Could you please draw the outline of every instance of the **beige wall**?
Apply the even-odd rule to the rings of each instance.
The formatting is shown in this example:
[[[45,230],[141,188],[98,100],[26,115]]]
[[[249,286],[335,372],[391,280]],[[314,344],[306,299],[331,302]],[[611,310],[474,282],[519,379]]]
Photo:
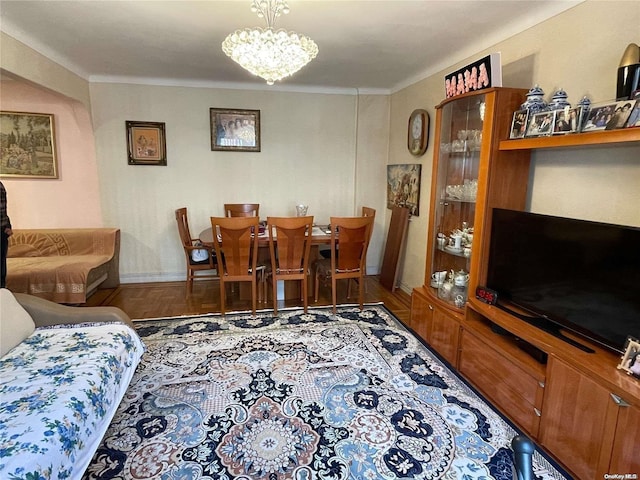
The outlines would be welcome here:
[[[24,82],[4,79],[0,85],[0,109],[7,111],[12,111],[53,114],[59,179],[2,178],[3,183],[7,189],[9,214],[14,228],[97,227],[104,226],[99,193],[100,188],[94,141],[90,115],[82,103]]]
[[[614,99],[616,94],[616,72],[622,54],[629,43],[640,43],[640,1],[588,1],[471,57],[457,61],[448,68],[392,95],[391,101],[390,148],[389,163],[404,163],[411,159],[406,148],[406,122],[413,108],[424,108],[435,118],[435,107],[444,97],[442,80],[444,75],[488,53],[501,52],[504,86],[528,88],[538,83],[547,94],[547,99],[559,88],[566,89],[571,103],[576,103],[586,94],[594,103]],[[600,148],[572,151],[534,152],[530,180],[528,207],[530,211],[608,222],[640,226],[640,146],[620,148]],[[429,150],[419,159],[423,166],[420,216],[413,219],[410,226],[407,247],[407,257],[402,270],[402,286],[405,291],[423,283],[426,257],[426,235],[428,224],[428,202],[430,191],[433,145],[437,140],[431,136]]]
[[[5,71],[15,73],[23,79],[81,102],[86,108],[90,108],[89,93],[89,83],[74,73],[61,66],[20,42],[0,31],[0,71]]]
[[[184,259],[177,236],[173,210],[187,206],[193,235],[210,225],[209,217],[223,214],[222,205],[226,202],[257,202],[261,204],[261,215],[295,215],[295,204],[306,203],[318,223],[326,223],[331,215],[353,215],[360,206],[360,201],[375,202],[384,192],[378,185],[386,160],[386,150],[370,155],[356,150],[356,132],[360,114],[365,125],[385,114],[386,102],[365,96],[361,103],[356,95],[293,93],[111,84],[91,84],[91,99],[105,221],[122,229],[122,278],[126,281],[164,280],[184,277]],[[261,110],[261,153],[211,152],[209,107]],[[130,166],[126,162],[125,120],[164,122],[166,127],[168,165],[164,167],[152,166]],[[384,119],[374,132],[360,131],[361,143],[386,146],[387,123]],[[370,270],[377,271],[382,232],[379,228],[369,261]],[[356,182],[356,171],[376,172],[373,181]],[[365,181],[371,174],[363,173]]]

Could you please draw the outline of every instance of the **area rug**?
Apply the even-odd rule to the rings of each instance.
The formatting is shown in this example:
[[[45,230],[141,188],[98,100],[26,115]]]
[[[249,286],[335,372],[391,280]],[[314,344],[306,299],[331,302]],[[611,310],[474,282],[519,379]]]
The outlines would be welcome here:
[[[513,474],[510,441],[518,432],[380,304],[364,308],[340,308],[336,316],[328,309],[280,311],[277,318],[272,313],[172,318],[141,322],[135,325],[147,348],[129,389],[84,477],[88,479],[211,479],[222,480],[401,479],[511,479]],[[566,479],[549,459],[537,452],[532,460],[537,479]]]

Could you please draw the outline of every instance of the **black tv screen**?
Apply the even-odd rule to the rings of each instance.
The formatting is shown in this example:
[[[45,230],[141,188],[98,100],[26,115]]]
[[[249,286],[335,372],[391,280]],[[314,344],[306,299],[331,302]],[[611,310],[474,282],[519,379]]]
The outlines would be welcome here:
[[[627,336],[640,338],[640,228],[557,217],[513,210],[493,209],[487,286],[497,291],[502,306],[514,305],[531,313],[531,317],[571,331],[616,352],[623,352]]]

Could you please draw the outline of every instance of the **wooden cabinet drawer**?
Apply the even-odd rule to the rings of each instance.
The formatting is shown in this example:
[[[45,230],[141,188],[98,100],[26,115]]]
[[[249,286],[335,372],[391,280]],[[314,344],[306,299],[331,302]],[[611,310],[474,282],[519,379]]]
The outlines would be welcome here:
[[[538,380],[530,375],[492,348],[484,341],[465,329],[462,334],[461,351],[459,362],[459,370],[466,377],[485,395],[532,436],[537,439],[539,424],[539,413],[541,408],[543,392],[543,387]]]
[[[460,324],[457,319],[449,315],[436,306],[433,311],[432,320],[427,332],[428,343],[452,365],[457,368],[458,343],[460,332]]]

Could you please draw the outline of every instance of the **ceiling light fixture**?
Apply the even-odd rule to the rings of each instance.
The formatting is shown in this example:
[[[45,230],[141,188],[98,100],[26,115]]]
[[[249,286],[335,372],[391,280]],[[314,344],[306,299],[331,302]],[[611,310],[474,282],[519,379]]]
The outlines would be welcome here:
[[[291,75],[299,70],[317,56],[318,48],[315,42],[306,36],[283,30],[274,30],[275,19],[281,15],[290,13],[286,0],[253,0],[251,9],[260,18],[265,18],[267,25],[266,29],[261,28],[238,30],[228,35],[222,44],[222,49],[225,54],[251,73],[265,79],[268,85],[273,85],[274,82]]]

